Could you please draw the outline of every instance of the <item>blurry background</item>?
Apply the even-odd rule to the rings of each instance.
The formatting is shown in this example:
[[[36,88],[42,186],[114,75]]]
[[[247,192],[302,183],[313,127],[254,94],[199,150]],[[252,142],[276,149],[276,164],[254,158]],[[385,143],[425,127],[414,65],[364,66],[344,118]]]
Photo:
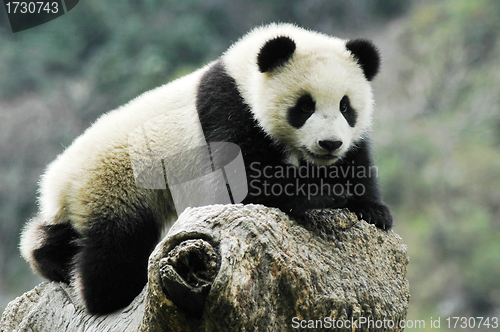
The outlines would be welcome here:
[[[452,316],[500,316],[500,0],[451,0],[445,1],[385,0],[332,1],[326,0],[278,1],[258,0],[142,0],[114,1],[82,0],[71,12],[49,23],[15,34],[11,32],[5,10],[0,9],[0,313],[12,299],[41,282],[21,258],[17,247],[21,227],[36,211],[37,182],[45,167],[101,114],[122,104],[141,93],[189,72],[216,58],[232,43],[254,26],[274,21],[289,22],[344,38],[364,37],[373,39],[380,48],[384,59],[381,73],[374,82],[377,105],[373,135],[384,197],[394,213],[397,232],[408,246],[410,261],[408,273],[412,295],[408,319],[428,319]]]

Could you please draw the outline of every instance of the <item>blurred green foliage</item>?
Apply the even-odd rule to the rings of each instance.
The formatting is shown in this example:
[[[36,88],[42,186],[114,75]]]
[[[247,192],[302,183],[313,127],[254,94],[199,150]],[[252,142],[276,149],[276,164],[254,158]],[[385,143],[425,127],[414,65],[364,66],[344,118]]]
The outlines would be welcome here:
[[[0,69],[5,79],[0,80],[0,93],[3,98],[13,98],[25,90],[49,93],[55,88],[50,84],[56,76],[85,76],[93,81],[95,90],[107,96],[111,104],[118,105],[127,101],[132,97],[171,79],[178,68],[194,68],[216,57],[241,35],[254,26],[273,21],[296,22],[304,26],[314,27],[322,23],[328,27],[364,28],[375,21],[400,14],[409,6],[409,0],[386,3],[380,0],[364,0],[359,5],[322,1],[272,1],[262,0],[227,2],[214,0],[208,1],[191,0],[147,1],[130,0],[117,2],[85,1],[79,2],[77,11],[68,13],[65,17],[22,33],[10,34],[5,17],[1,22],[0,39],[6,47],[0,48]]]
[[[418,319],[433,316],[498,316],[500,307],[500,171],[499,127],[500,111],[500,2],[488,0],[458,1],[434,1],[415,8],[398,37],[403,61],[398,72],[399,86],[392,90],[389,97],[398,101],[399,105],[394,104],[393,117],[379,123],[375,131],[391,131],[394,140],[380,146],[377,155],[385,197],[396,213],[396,222],[402,222],[396,228],[409,246],[410,258],[409,274],[412,298],[409,318]]]

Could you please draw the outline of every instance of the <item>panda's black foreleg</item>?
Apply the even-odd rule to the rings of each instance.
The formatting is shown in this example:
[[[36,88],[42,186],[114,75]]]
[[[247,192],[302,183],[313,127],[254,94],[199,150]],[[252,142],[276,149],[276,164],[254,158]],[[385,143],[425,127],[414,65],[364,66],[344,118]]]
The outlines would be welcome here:
[[[300,178],[270,178],[262,180],[253,180],[249,181],[249,193],[243,202],[245,204],[251,203],[264,205],[278,208],[287,214],[293,217],[300,217],[308,210],[314,209],[337,208],[344,207],[348,199],[348,195],[336,195],[330,191],[322,193],[319,184],[306,181]]]
[[[140,293],[147,281],[147,272],[148,258],[155,246],[159,240],[161,230],[156,221],[155,214],[145,208],[131,215],[119,218],[115,216],[111,218],[107,218],[93,222],[90,228],[85,233],[81,241],[81,249],[75,257],[75,280],[77,289],[83,297],[88,311],[94,314],[105,314],[110,313],[126,306]]]
[[[393,223],[392,215],[388,206],[382,202],[378,181],[377,177],[365,177],[367,178],[351,179],[360,190],[353,190],[353,195],[349,197],[345,207],[357,215],[358,219],[362,219],[369,223],[373,224],[378,228],[385,230],[391,230]]]
[[[284,202],[280,208],[289,215],[293,217],[301,216],[305,212],[308,210],[315,209],[340,208],[344,207],[347,201],[347,196],[320,195],[322,196],[314,196],[310,197],[304,196],[299,196],[291,198],[287,198],[286,202]]]

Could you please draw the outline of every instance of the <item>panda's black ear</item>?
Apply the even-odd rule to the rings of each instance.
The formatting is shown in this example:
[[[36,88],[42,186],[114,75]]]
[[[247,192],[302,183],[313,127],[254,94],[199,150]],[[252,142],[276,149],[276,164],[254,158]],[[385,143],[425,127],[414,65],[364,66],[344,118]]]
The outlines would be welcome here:
[[[370,41],[363,39],[355,39],[353,40],[349,40],[346,44],[346,48],[351,52],[353,56],[361,67],[367,80],[370,81],[375,77],[379,70],[380,64],[380,55],[378,50],[374,44]]]
[[[296,47],[295,43],[290,37],[281,36],[270,40],[266,42],[264,46],[261,48],[259,53],[257,57],[257,62],[260,72],[265,73],[277,68],[285,64],[292,56],[295,51]]]

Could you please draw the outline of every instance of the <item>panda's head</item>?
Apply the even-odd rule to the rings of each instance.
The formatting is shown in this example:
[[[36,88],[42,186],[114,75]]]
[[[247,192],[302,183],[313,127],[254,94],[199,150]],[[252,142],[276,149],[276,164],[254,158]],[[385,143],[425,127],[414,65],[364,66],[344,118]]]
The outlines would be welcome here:
[[[250,79],[252,88],[247,93],[254,115],[265,132],[284,145],[289,153],[289,162],[296,165],[301,158],[317,165],[331,165],[340,159],[360,140],[370,127],[373,108],[373,98],[370,83],[379,70],[380,60],[378,51],[370,41],[360,39],[347,41],[293,27],[291,31],[275,32],[275,36],[266,38],[259,48],[255,59],[256,67]]]

